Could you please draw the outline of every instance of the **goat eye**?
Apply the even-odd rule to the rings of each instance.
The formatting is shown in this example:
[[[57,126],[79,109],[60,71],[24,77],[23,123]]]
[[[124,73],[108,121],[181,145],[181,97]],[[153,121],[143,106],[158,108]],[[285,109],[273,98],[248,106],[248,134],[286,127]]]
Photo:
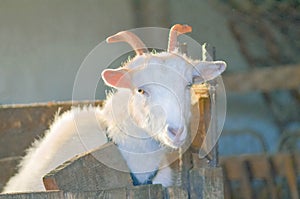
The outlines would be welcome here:
[[[193,83],[188,83],[187,86],[187,88],[191,88],[193,85]]]
[[[137,91],[142,94],[145,94],[145,91],[142,89],[138,89]]]
[[[149,97],[149,93],[143,89],[142,88],[138,88],[137,91],[139,93],[144,96]]]

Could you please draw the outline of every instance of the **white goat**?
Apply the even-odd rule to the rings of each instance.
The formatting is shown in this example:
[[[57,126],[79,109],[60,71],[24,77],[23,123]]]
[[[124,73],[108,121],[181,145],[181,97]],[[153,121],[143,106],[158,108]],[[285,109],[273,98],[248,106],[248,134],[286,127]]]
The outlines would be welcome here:
[[[31,191],[44,190],[42,178],[45,174],[75,155],[101,145],[106,141],[106,134],[117,145],[131,172],[135,185],[153,183],[169,186],[173,184],[173,176],[171,168],[167,165],[162,168],[160,163],[165,159],[166,148],[178,149],[185,143],[189,129],[191,99],[190,86],[194,83],[199,83],[210,80],[220,75],[226,68],[225,62],[220,61],[210,62],[193,60],[179,53],[176,48],[178,34],[192,31],[190,26],[177,24],[173,26],[170,32],[168,51],[160,53],[148,53],[147,48],[137,36],[130,32],[124,31],[112,36],[107,39],[109,43],[122,41],[127,42],[133,47],[137,55],[122,67],[115,69],[107,69],[102,72],[102,77],[106,84],[118,90],[108,97],[103,108],[96,107],[74,108],[57,118],[43,139],[35,143],[24,158],[19,171],[6,185],[4,192]]]

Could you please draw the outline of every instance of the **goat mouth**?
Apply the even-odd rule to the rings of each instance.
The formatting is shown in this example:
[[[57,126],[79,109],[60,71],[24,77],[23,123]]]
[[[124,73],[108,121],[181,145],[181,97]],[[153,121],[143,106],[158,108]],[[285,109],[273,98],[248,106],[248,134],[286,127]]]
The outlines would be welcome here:
[[[168,135],[169,134],[174,134],[171,132],[167,131],[165,135],[162,137],[164,137],[164,141],[165,145],[171,148],[177,150],[175,149],[179,149],[185,142],[185,139],[180,139],[180,136],[177,137],[176,135],[175,139],[171,139]]]

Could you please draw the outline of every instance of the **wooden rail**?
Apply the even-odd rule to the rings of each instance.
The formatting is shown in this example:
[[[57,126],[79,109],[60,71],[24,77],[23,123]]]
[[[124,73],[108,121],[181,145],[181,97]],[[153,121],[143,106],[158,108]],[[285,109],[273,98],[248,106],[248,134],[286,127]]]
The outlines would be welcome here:
[[[247,199],[258,198],[282,198],[299,199],[299,193],[297,185],[297,178],[300,174],[299,170],[300,166],[299,158],[299,154],[291,154],[280,153],[270,156],[265,154],[255,155],[249,155],[230,157],[221,158],[221,164],[224,170],[225,180],[225,199],[236,198],[243,198]]]
[[[227,91],[234,92],[239,92],[262,91],[269,91],[281,89],[299,89],[300,85],[300,65],[299,64],[295,65],[290,65],[274,67],[260,68],[254,69],[247,72],[227,74],[223,76],[224,83]]]

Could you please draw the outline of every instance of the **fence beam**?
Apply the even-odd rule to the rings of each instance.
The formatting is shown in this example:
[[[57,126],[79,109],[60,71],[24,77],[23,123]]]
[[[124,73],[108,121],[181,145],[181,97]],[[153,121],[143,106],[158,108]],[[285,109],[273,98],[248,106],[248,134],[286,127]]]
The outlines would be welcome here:
[[[300,64],[295,65],[288,65],[275,67],[259,68],[251,70],[247,72],[238,73],[234,73],[223,75],[223,79],[227,90],[233,92],[240,92],[261,91],[268,92],[273,90],[288,89],[299,89],[300,83]]]

